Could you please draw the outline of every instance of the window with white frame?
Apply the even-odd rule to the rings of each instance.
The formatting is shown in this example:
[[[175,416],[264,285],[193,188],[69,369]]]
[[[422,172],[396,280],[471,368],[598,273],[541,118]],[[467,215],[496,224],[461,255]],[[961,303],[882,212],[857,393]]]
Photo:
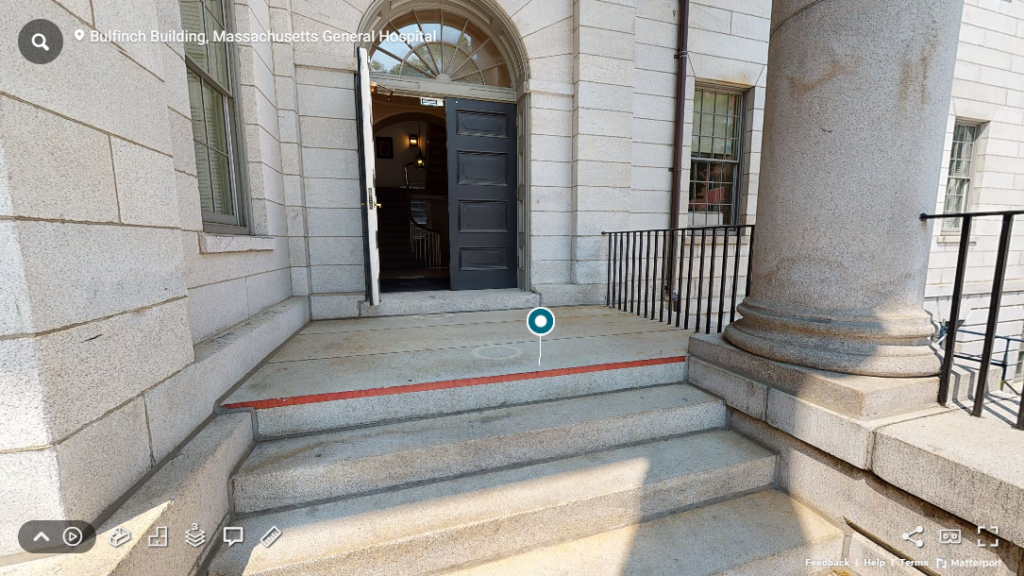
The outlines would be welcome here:
[[[197,171],[203,220],[208,231],[246,233],[246,215],[239,157],[240,149],[235,100],[236,91],[233,55],[226,42],[213,42],[214,33],[231,30],[229,0],[181,0],[182,26],[187,33],[205,33],[206,43],[185,42],[185,53]]]
[[[962,213],[968,211],[974,156],[974,145],[979,134],[979,125],[957,122],[954,127],[953,137],[944,202],[943,213]],[[943,229],[949,231],[960,231],[961,218],[948,218],[943,220]]]
[[[694,101],[691,164],[688,213],[690,226],[703,226],[726,225],[739,223],[737,211],[740,180],[740,168],[743,101],[741,93],[697,86]]]

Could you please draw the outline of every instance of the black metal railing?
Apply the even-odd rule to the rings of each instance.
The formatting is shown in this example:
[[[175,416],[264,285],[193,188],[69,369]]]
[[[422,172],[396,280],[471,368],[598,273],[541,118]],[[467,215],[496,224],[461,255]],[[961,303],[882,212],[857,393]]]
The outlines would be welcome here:
[[[994,340],[1003,342],[1001,348],[998,352],[1002,358],[993,358],[989,364],[1001,368],[1000,386],[1004,387],[1009,383],[1007,379],[1009,367],[1016,365],[1010,361],[1011,348],[1016,344],[1019,350],[1024,350],[1024,338],[1010,337],[996,334]],[[973,354],[965,352],[956,352],[953,357],[979,364],[983,357],[979,354]],[[949,329],[949,323],[942,323],[936,342],[943,346]],[[961,326],[956,331],[957,335],[986,336],[985,332],[965,329]],[[993,354],[998,353],[994,350]]]
[[[1015,216],[1024,214],[1024,210],[945,214],[920,214],[921,221],[932,219],[960,219],[960,236],[957,263],[954,279],[950,311],[945,336],[945,347],[940,375],[938,403],[944,405],[949,402],[950,382],[954,361],[958,357],[956,349],[958,331],[961,321],[960,316],[971,236],[972,226],[976,218],[999,216],[1002,220],[985,329],[982,335],[982,352],[980,356],[972,359],[980,364],[974,396],[972,415],[976,417],[982,416],[986,400],[989,369],[993,362],[993,355],[1003,291],[1010,251],[1011,236]],[[1024,430],[1024,401],[1018,411],[1016,427]]]
[[[738,300],[749,292],[750,266],[749,255],[754,236],[754,225],[726,225],[706,227],[603,232],[608,238],[607,291],[606,306],[679,327],[707,333],[721,332],[726,324],[735,320]],[[746,266],[740,266],[743,259],[747,260]]]

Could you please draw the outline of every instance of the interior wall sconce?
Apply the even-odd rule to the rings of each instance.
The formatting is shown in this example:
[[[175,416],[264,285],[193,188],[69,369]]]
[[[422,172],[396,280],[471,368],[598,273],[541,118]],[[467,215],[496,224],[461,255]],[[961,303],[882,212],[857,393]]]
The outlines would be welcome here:
[[[414,134],[409,134],[409,145],[412,146],[418,146],[418,142],[419,140],[418,135]]]

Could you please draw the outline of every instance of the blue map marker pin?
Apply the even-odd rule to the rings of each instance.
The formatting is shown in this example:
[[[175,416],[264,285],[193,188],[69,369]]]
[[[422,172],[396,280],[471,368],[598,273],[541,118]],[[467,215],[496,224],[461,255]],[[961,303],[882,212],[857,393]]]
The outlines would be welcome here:
[[[530,332],[539,337],[539,348],[538,365],[540,365],[542,354],[542,337],[552,332],[555,326],[555,318],[553,314],[549,309],[543,307],[539,307],[530,311],[527,317],[527,327]]]

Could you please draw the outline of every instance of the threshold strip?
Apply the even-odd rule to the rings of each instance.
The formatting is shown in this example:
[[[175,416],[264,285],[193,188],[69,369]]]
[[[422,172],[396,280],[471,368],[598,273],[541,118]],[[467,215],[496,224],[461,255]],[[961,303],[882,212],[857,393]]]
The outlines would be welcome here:
[[[223,404],[222,409],[252,408],[258,410],[325,402],[380,396],[447,389],[561,376],[685,362],[686,356],[671,357],[643,360],[602,364],[482,377],[477,377],[379,388],[268,399]]]

